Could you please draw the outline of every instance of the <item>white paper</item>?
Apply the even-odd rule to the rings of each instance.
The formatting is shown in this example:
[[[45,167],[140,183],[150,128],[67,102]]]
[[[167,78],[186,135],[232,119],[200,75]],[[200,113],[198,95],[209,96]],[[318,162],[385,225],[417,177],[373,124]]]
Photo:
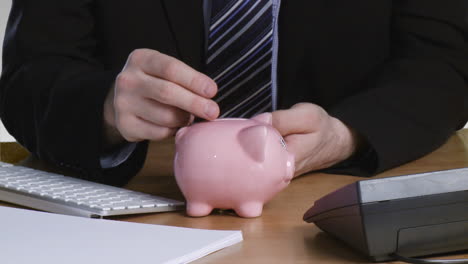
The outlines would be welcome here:
[[[135,263],[188,263],[213,252],[242,241],[242,231],[225,231],[193,229],[167,226],[122,222],[110,220],[92,219],[4,207],[0,206],[0,264],[27,264],[36,263],[59,264],[108,263],[122,264]]]

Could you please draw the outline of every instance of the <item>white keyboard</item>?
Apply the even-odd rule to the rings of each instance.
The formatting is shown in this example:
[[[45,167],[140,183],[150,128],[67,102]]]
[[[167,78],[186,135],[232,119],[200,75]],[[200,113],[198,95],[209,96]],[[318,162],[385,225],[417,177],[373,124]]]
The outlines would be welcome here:
[[[58,174],[50,173],[20,166],[16,166],[6,163],[0,162],[0,200],[40,210],[63,214],[96,218],[101,218],[107,216],[180,210],[185,206],[183,202],[138,192],[79,179]]]

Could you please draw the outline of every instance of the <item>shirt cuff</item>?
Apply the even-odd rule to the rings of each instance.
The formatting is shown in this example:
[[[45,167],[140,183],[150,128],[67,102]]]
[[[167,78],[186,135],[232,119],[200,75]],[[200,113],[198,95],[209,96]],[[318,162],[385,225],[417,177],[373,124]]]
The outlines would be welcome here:
[[[113,168],[118,166],[126,161],[135,150],[137,145],[137,143],[133,142],[131,143],[127,143],[122,145],[117,148],[112,150],[107,153],[104,153],[100,158],[100,162],[101,168],[106,169]]]

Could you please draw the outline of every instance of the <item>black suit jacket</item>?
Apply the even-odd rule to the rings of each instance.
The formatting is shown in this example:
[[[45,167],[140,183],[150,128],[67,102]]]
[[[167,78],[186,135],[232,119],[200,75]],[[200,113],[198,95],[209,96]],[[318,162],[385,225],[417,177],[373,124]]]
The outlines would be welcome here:
[[[287,108],[298,102],[310,102],[318,104],[365,137],[374,152],[365,159],[376,161],[374,169],[363,166],[344,168],[343,173],[372,174],[417,158],[437,148],[456,130],[463,126],[468,116],[468,64],[466,0],[353,0],[313,0],[309,1],[282,1],[279,24],[280,41],[279,52],[279,108]],[[0,83],[1,117],[8,130],[17,140],[40,158],[78,171],[85,177],[114,184],[122,184],[138,171],[144,160],[147,144],[139,144],[137,149],[127,161],[114,169],[101,170],[99,161],[102,150],[102,111],[104,99],[131,51],[137,48],[154,49],[182,60],[196,69],[202,70],[204,39],[201,0],[140,0],[132,2],[121,0],[14,0],[5,38],[2,75]]]

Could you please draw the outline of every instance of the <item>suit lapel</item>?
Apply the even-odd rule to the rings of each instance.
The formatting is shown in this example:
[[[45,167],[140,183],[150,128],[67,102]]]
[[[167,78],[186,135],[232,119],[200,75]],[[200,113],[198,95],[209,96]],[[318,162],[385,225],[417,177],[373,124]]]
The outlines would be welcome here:
[[[166,9],[167,15],[176,43],[180,58],[183,61],[192,67],[199,70],[202,65],[202,60],[204,49],[203,10],[203,0],[163,0]]]

